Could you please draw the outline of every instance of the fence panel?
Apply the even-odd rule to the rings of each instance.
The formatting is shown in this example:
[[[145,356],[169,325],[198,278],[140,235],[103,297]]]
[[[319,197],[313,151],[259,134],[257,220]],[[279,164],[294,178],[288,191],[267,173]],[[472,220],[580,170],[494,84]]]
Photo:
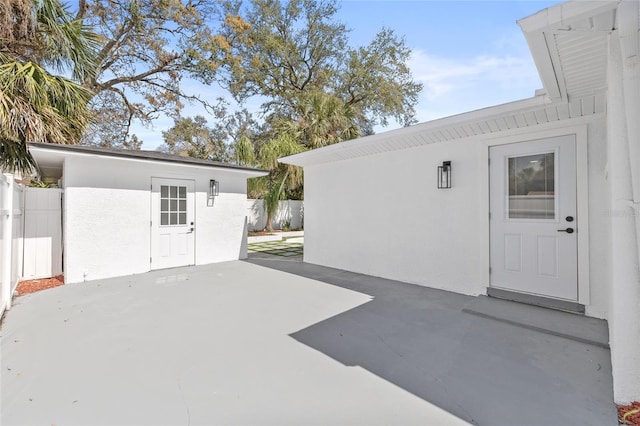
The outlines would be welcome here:
[[[16,288],[22,272],[23,226],[24,196],[24,187],[15,182],[13,175],[4,173],[0,178],[0,303],[0,316],[7,309],[11,308],[11,297]]]
[[[12,295],[17,286],[18,282],[22,277],[23,248],[24,240],[24,204],[25,200],[24,196],[25,188],[23,185],[18,185],[14,185],[13,198],[14,213],[12,227],[13,234],[12,247],[12,268],[11,281],[12,283],[11,293]]]
[[[10,288],[8,282],[9,279],[6,274],[7,264],[7,257],[11,258],[11,254],[6,243],[8,236],[6,235],[9,229],[8,221],[9,217],[8,193],[9,191],[9,178],[5,175],[0,175],[0,288],[0,316],[4,312],[10,292]],[[5,281],[7,281],[7,285],[5,285]]]
[[[24,218],[24,259],[22,275],[24,279],[48,278],[62,274],[62,219],[61,204],[62,190],[54,188],[26,188],[25,195]]]
[[[299,200],[285,200],[279,202],[279,206],[278,210],[272,219],[272,225],[273,229],[283,229],[287,224],[290,229],[303,229],[303,218],[304,202]],[[247,199],[247,222],[249,231],[256,231],[263,230],[266,225],[266,213],[263,206],[263,199]]]

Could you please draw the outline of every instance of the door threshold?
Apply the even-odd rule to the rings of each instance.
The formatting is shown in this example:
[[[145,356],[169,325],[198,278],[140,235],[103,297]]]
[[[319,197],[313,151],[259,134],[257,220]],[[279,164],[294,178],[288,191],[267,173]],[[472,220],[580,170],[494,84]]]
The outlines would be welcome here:
[[[487,296],[517,302],[537,306],[584,315],[585,311],[585,306],[576,302],[561,300],[540,296],[510,291],[496,288],[488,287],[487,290]]]

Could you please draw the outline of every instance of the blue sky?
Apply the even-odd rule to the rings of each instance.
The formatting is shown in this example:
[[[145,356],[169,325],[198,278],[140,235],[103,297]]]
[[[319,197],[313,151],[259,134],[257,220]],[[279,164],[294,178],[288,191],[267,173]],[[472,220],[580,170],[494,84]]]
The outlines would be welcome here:
[[[424,87],[417,109],[417,118],[421,122],[534,96],[535,90],[542,87],[523,35],[516,21],[560,2],[559,1],[509,0],[494,1],[476,0],[417,0],[409,1],[371,0],[343,0],[337,17],[351,29],[350,42],[353,46],[367,45],[382,27],[391,28],[404,37],[413,54],[410,63],[414,78],[423,83]],[[151,129],[137,126],[132,129],[144,142],[143,149],[154,149],[162,143],[161,131],[170,128],[173,123],[170,118],[162,117],[155,121]],[[185,88],[192,93],[210,94],[211,99],[221,95],[219,89],[185,81]],[[202,108],[195,105],[186,105],[183,116],[206,115]],[[258,101],[245,105],[250,109],[258,107]],[[377,132],[393,129],[396,125],[385,128],[376,128]]]

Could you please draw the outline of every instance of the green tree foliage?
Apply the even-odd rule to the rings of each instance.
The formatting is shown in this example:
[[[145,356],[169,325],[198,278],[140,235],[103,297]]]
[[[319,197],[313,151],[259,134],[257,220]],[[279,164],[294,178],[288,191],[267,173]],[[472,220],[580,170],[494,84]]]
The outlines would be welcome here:
[[[121,109],[121,100],[115,92],[111,91],[104,91],[92,97],[89,103],[89,108],[92,114],[92,121],[88,129],[83,133],[81,143],[85,145],[125,149],[140,149],[142,141],[138,140],[137,136],[129,133],[129,128],[133,118],[126,109]]]
[[[229,113],[227,102],[219,98],[217,103],[210,108],[215,122],[210,126],[205,118],[199,115],[193,118],[176,118],[173,128],[163,133],[164,143],[159,149],[164,152],[197,158],[255,166],[255,148],[253,140],[256,140],[257,124],[249,112],[244,109]]]
[[[223,140],[218,139],[212,130],[207,126],[207,122],[205,118],[201,116],[197,116],[193,118],[182,118],[176,119],[173,127],[167,131],[163,131],[164,144],[159,150],[176,155],[210,160],[214,161],[225,162],[229,160],[229,154],[227,146]]]
[[[267,214],[266,227],[267,231],[272,229],[272,219],[277,211],[278,205],[280,200],[284,199],[287,188],[296,188],[301,186],[303,180],[302,169],[298,167],[285,164],[278,163],[278,158],[299,153],[305,150],[305,148],[294,135],[282,132],[277,138],[272,139],[267,143],[261,146],[259,156],[260,165],[264,168],[270,170],[270,174],[265,177],[256,178],[249,180],[248,189],[249,196],[260,194],[264,200],[264,207]]]
[[[269,124],[270,131],[261,136],[268,135],[269,139],[260,145],[256,156],[254,151],[250,149],[249,142],[244,141],[244,146],[236,148],[238,163],[260,167],[270,171],[269,177],[250,179],[248,185],[248,196],[254,198],[264,198],[267,215],[267,228],[271,228],[271,219],[276,212],[279,200],[286,198],[295,199],[302,199],[302,188],[303,180],[301,168],[279,163],[278,158],[299,153],[309,149],[313,149],[354,138],[359,136],[359,129],[355,121],[352,108],[337,97],[319,92],[300,95],[294,113],[294,119],[282,117],[273,118]]]
[[[252,180],[249,185],[250,196],[263,196],[269,220],[277,207],[277,202],[285,196],[302,197],[302,175],[300,169],[276,163],[279,157],[340,142],[371,133],[376,125],[388,125],[391,118],[403,125],[415,123],[415,108],[422,85],[414,81],[407,64],[411,52],[393,30],[382,28],[368,46],[352,47],[348,44],[348,28],[336,19],[337,3],[333,0],[264,0],[232,1],[222,3],[223,14],[250,25],[223,25],[221,35],[228,46],[216,60],[223,65],[217,70],[217,77],[239,103],[255,98],[262,101],[261,111],[265,124],[252,159],[253,164],[272,171],[269,177]],[[250,154],[243,147],[235,150],[245,155]]]
[[[384,27],[378,33],[375,38],[368,46],[348,50],[345,64],[340,70],[341,78],[336,79],[335,93],[343,99],[346,105],[352,106],[365,120],[361,122],[362,128],[361,133],[370,133],[373,125],[380,124],[387,127],[389,117],[393,117],[398,123],[407,126],[416,122],[414,108],[418,101],[419,94],[422,90],[422,84],[414,82],[408,64],[412,52],[405,44],[404,39],[397,36],[393,30]]]
[[[224,52],[235,60],[218,59],[225,64],[219,75],[236,99],[242,102],[254,96],[266,98],[262,112],[269,117],[298,118],[300,101],[305,102],[311,94],[320,93],[334,97],[350,108],[353,119],[361,134],[368,134],[376,124],[386,125],[390,116],[406,126],[415,122],[415,108],[422,85],[413,81],[410,71],[406,64],[410,53],[403,40],[390,29],[382,29],[368,46],[353,48],[347,45],[348,28],[336,20],[337,6],[334,0],[252,0],[248,2],[227,2],[224,9],[227,16],[237,16],[251,26],[224,25],[222,35],[230,47]]]
[[[360,136],[360,129],[357,124],[357,118],[352,106],[335,96],[316,91],[314,92],[301,94],[296,100],[293,111],[293,117],[279,117],[271,122],[276,133],[286,133],[294,137],[306,148],[313,149],[355,138]]]
[[[91,106],[96,113],[95,127],[119,127],[121,135],[116,141],[123,142],[133,120],[148,124],[162,113],[177,117],[185,102],[198,102],[209,107],[208,98],[187,93],[180,84],[185,76],[206,83],[212,82],[219,64],[218,58],[225,57],[231,60],[231,55],[225,54],[226,42],[216,31],[222,19],[216,9],[216,0],[79,0],[78,17],[94,27],[100,38],[96,74],[83,80],[83,85],[94,93]],[[93,129],[100,139],[86,142],[101,145],[109,144],[113,140],[110,130]],[[246,24],[239,20],[227,19],[225,25],[239,32]]]
[[[95,51],[95,35],[79,20],[73,18],[68,9],[57,0],[0,0],[0,168],[29,173],[35,162],[27,150],[27,142],[77,143],[90,118],[87,107],[91,93],[76,82],[93,76]],[[53,74],[53,72],[70,74],[72,79]]]

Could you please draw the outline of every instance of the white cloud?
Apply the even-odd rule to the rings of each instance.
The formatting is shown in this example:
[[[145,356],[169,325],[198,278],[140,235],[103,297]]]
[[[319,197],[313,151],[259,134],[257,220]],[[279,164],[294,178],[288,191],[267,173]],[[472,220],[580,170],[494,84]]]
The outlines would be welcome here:
[[[409,64],[415,79],[425,85],[417,110],[420,122],[533,96],[535,90],[542,87],[531,57],[510,55],[496,56],[486,55],[459,59],[432,55],[421,49],[415,49]]]

